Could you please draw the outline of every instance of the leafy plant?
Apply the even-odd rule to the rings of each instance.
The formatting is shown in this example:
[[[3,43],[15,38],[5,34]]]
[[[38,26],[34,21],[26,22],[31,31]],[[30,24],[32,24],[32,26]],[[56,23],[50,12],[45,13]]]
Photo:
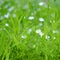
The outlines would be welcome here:
[[[25,0],[17,0],[19,1],[15,0],[16,1],[8,0],[1,0],[0,9],[0,60],[60,60],[60,15],[59,10],[60,12],[60,7],[59,0],[53,1],[55,0],[49,0],[48,2],[43,0],[44,1],[40,0],[27,0],[29,1]]]

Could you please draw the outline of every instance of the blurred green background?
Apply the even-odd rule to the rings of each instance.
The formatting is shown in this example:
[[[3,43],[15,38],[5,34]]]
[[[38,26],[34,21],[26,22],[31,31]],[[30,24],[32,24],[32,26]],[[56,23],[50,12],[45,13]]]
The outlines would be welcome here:
[[[60,2],[59,2],[60,0],[55,0],[57,1],[51,0],[0,0],[0,60],[60,60]]]

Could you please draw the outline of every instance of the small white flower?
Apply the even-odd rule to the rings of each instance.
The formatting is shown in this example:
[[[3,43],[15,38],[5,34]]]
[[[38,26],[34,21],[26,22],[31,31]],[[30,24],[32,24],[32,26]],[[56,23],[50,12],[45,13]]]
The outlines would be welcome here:
[[[9,13],[8,13],[4,15],[5,18],[9,18]]]
[[[9,25],[10,24],[6,23],[5,26],[8,27]]]
[[[44,18],[39,18],[39,21],[42,22],[44,21]]]
[[[22,35],[21,38],[25,39],[27,37],[24,35]]]
[[[39,5],[42,6],[45,4],[44,2],[40,2]]]
[[[32,31],[31,27],[29,30],[28,28],[28,33],[31,33]]]
[[[41,32],[38,34],[42,37],[44,34],[45,33]]]
[[[14,6],[13,6],[9,8],[8,11],[11,12],[14,8]]]
[[[49,40],[50,38],[50,36],[46,35],[46,39]]]
[[[44,34],[40,29],[37,29],[36,32],[38,34],[42,37]]]
[[[34,16],[28,16],[30,17],[27,19],[32,20],[34,19]]]
[[[41,31],[42,30],[38,29],[37,28],[36,33],[40,33]]]

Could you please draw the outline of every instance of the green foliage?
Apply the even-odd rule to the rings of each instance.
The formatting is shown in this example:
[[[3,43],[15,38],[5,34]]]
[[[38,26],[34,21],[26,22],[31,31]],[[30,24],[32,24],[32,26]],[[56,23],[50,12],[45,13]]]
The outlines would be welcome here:
[[[13,0],[15,1],[11,0],[1,0],[0,3],[1,1],[0,8],[0,60],[60,60],[60,12],[59,14],[60,10],[59,12],[60,7],[59,0],[54,1],[52,0],[47,1],[47,0],[43,2],[41,1],[43,0],[37,0],[38,1],[34,0]]]

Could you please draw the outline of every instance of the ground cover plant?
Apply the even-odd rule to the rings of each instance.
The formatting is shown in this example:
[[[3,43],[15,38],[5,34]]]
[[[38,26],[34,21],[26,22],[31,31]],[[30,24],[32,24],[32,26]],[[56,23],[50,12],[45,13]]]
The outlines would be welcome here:
[[[59,0],[0,0],[0,60],[60,60],[60,4]]]

